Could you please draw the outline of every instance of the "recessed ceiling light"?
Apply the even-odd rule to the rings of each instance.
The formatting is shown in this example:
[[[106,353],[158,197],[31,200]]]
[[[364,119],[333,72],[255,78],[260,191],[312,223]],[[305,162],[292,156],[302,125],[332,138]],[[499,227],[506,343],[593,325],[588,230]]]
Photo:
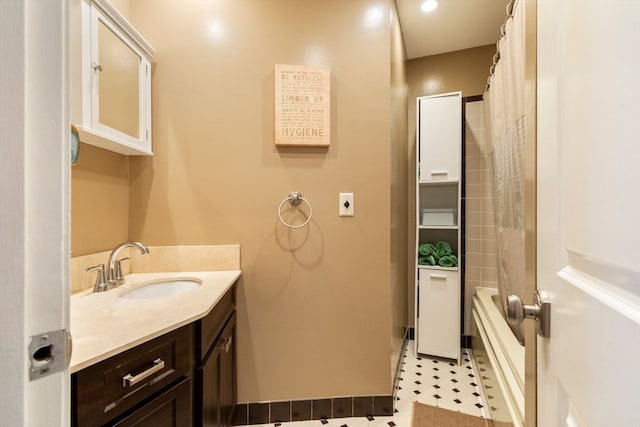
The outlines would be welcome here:
[[[420,9],[424,12],[430,12],[434,10],[438,7],[438,1],[436,0],[425,0],[422,4]]]

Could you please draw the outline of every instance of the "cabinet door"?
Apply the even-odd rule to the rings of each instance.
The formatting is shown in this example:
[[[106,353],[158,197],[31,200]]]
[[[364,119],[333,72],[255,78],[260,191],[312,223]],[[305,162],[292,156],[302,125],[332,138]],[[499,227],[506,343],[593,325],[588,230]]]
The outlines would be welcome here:
[[[197,383],[196,394],[199,400],[196,406],[196,426],[208,427],[230,426],[232,417],[236,402],[236,366],[235,343],[236,318],[234,312],[226,324],[218,339],[214,343],[210,352],[196,372]]]
[[[201,427],[217,427],[221,425],[220,396],[220,382],[221,368],[220,359],[222,348],[216,344],[212,351],[201,366],[197,368],[196,375],[197,382],[196,391],[197,400],[196,409],[196,426]]]
[[[222,334],[221,340],[225,345],[220,357],[220,378],[221,418],[224,426],[231,426],[233,414],[237,400],[237,394],[236,390],[237,384],[236,351],[236,318],[234,313],[227,324]]]
[[[421,268],[418,273],[419,295],[417,343],[419,353],[455,359],[459,359],[460,337],[460,297],[459,272],[455,271]]]
[[[191,427],[191,394],[190,379],[186,378],[180,382],[131,413],[124,418],[110,425],[116,427]]]
[[[420,172],[419,181],[448,180],[458,180],[460,176],[461,161],[460,154],[462,135],[462,124],[461,97],[460,93],[443,96],[426,97],[418,99],[419,152]]]

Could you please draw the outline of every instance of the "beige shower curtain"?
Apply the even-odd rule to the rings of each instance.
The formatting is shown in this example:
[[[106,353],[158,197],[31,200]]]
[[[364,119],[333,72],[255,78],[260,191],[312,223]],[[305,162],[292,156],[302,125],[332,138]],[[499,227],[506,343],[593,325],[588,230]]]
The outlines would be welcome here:
[[[493,73],[488,80],[488,89],[484,94],[485,126],[489,148],[493,213],[497,245],[497,271],[499,294],[506,313],[506,297],[510,294],[515,294],[523,298],[525,273],[524,250],[524,186],[525,182],[524,165],[525,80],[524,59],[525,50],[524,21],[524,6],[521,1],[515,0],[509,9],[511,13],[502,29],[503,36],[498,43],[499,57],[494,58]],[[512,327],[520,342],[524,344],[524,335],[521,327]]]

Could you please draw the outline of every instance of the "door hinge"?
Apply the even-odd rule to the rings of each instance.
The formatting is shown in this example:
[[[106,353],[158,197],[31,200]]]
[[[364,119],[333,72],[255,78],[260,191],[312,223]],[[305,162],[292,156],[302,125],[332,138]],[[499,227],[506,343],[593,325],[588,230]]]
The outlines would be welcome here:
[[[48,332],[31,337],[29,347],[29,354],[30,364],[29,379],[31,381],[59,372],[64,371],[69,365],[72,352],[72,339],[68,330],[62,329]]]

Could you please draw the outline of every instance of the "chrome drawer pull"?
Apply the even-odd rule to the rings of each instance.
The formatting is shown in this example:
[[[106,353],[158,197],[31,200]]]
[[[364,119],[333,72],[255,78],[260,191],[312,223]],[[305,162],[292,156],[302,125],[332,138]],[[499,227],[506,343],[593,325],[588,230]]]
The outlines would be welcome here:
[[[430,278],[433,279],[439,279],[446,280],[447,278],[447,276],[446,275],[436,274],[430,274]]]
[[[430,172],[431,175],[447,175],[448,173],[448,171],[446,170],[435,170]]]
[[[122,378],[123,382],[123,387],[131,387],[147,378],[157,372],[163,369],[165,365],[164,361],[159,358],[153,361],[154,366],[146,370],[135,376],[131,374],[128,374]]]

